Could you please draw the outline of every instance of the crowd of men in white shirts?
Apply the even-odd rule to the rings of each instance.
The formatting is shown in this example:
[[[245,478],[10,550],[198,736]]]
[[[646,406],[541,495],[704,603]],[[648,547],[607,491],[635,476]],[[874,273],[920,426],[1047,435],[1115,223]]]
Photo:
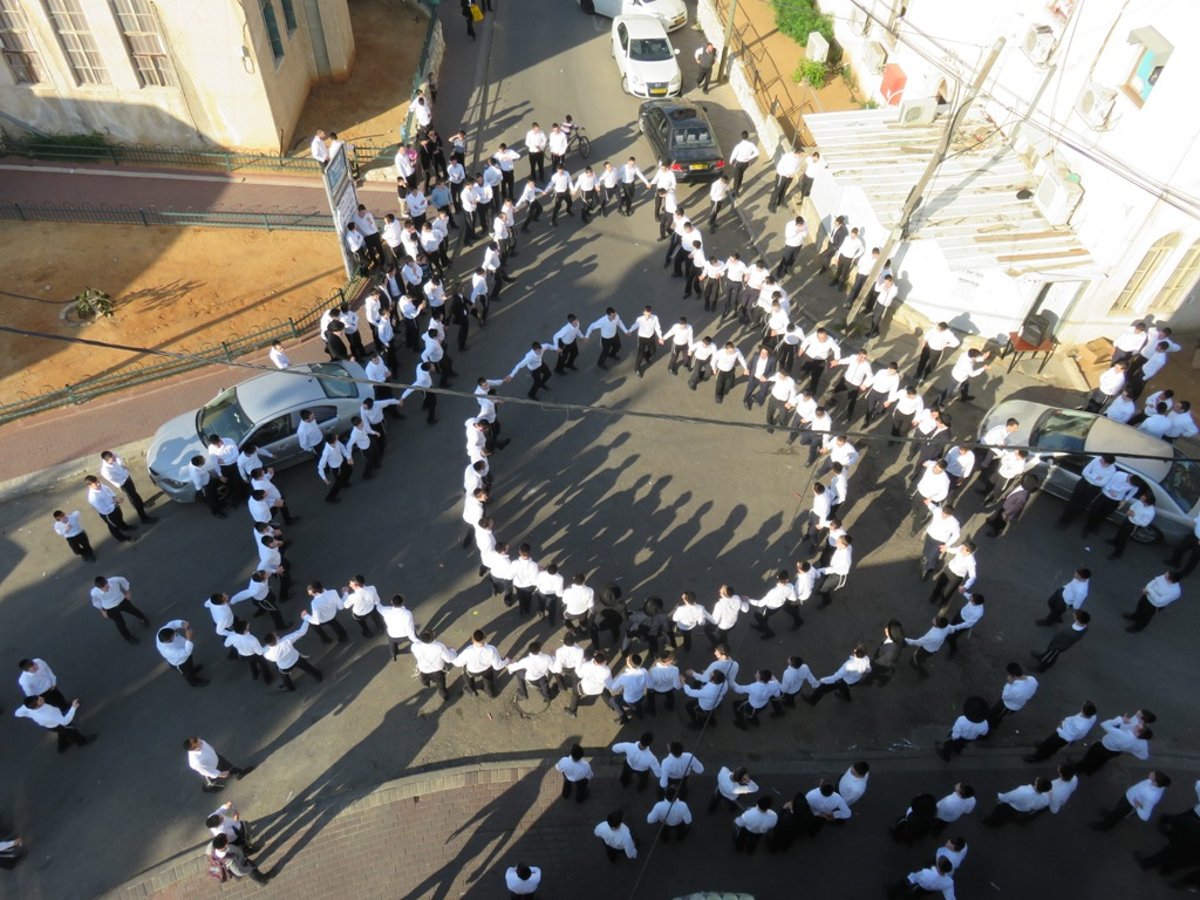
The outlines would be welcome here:
[[[515,151],[503,145],[473,186],[465,184],[457,151],[451,154],[449,199],[438,205],[440,243],[426,247],[421,199],[405,200],[409,221],[381,237],[393,260],[365,309],[374,351],[367,353],[352,309],[329,310],[320,326],[331,356],[363,358],[377,387],[345,443],[305,419],[300,432],[336,502],[360,450],[368,476],[387,446],[384,416],[419,391],[433,423],[437,395],[423,390],[454,373],[446,348],[447,312],[485,322],[515,248],[515,214],[524,209],[526,227],[538,220],[546,193],[571,216],[573,195],[582,196],[584,217],[614,208],[630,215],[635,183],[654,189],[667,266],[722,320],[736,318],[762,338],[748,360],[732,341],[718,347],[684,317],[665,330],[649,305],[629,326],[612,307],[584,330],[573,315],[548,341],[535,341],[506,377],[477,380],[478,414],[467,420],[463,546],[479,550],[479,573],[519,616],[537,614],[553,625],[560,613],[566,632],[553,652],[535,640],[515,659],[505,658],[481,630],[457,652],[417,625],[399,593],[387,600],[360,574],[337,589],[312,580],[298,628],[283,613],[292,592],[283,526],[295,521],[259,450],[213,435],[206,456],[193,459],[193,481],[215,515],[244,500],[252,520],[257,570],[241,591],[211,593],[204,602],[219,640],[254,679],[295,691],[294,674],[323,675],[295,646],[311,630],[325,643],[350,640],[339,618],[347,610],[365,638],[386,633],[394,661],[407,643],[422,685],[448,699],[447,673],[457,666],[467,693],[496,695],[500,674],[513,675],[518,696],[565,694],[567,714],[601,700],[623,724],[667,706],[682,692],[691,726],[713,727],[727,704],[739,729],[755,726],[795,705],[868,682],[887,684],[907,647],[919,677],[927,659],[978,623],[986,608],[977,581],[976,544],[964,538],[953,504],[976,475],[981,495],[995,502],[997,534],[1021,512],[1005,517],[1008,499],[1028,489],[1024,477],[1036,462],[1025,449],[1007,447],[1016,422],[995,426],[977,449],[953,443],[945,410],[986,368],[987,354],[964,350],[947,374],[939,364],[959,343],[944,322],[924,335],[914,377],[903,383],[897,363],[874,364],[864,348],[848,356],[824,327],[807,334],[792,319],[792,301],[780,283],[808,238],[802,218],[787,223],[783,254],[773,274],[763,261],[708,260],[698,228],[680,211],[669,164],[647,180],[632,160],[592,182],[588,173],[562,182],[567,142],[558,123],[544,136],[536,125],[525,138],[532,174],[520,199],[513,199]],[[810,551],[753,600],[722,584],[710,610],[688,591],[671,605],[657,598],[626,604],[615,585],[592,589],[586,573],[565,574],[536,560],[532,546],[503,543],[487,510],[492,485],[491,458],[506,446],[497,412],[497,390],[528,370],[534,400],[551,376],[546,353],[556,354],[558,374],[577,368],[578,344],[600,336],[599,368],[620,359],[620,335],[636,335],[635,372],[643,377],[661,347],[670,345],[669,374],[689,368],[691,388],[712,377],[718,403],[733,390],[738,369],[746,378],[744,408],[764,407],[768,430],[780,428],[809,449],[809,466],[820,461],[803,527]],[[789,657],[778,676],[764,667],[743,678],[730,650],[733,629],[746,614],[764,639],[774,636],[770,620],[782,611],[799,630],[806,601],[824,609],[847,584],[853,561],[852,540],[839,519],[860,453],[847,436],[861,410],[864,429],[884,420],[892,438],[920,437],[911,446],[914,529],[924,532],[920,577],[933,578],[931,628],[918,638],[905,637],[899,622],[889,621],[875,653],[857,645],[837,671],[818,679],[799,656]],[[709,811],[731,807],[738,850],[752,852],[762,836],[773,849],[848,818],[867,784],[867,763],[855,763],[836,784],[824,782],[775,811],[768,795],[746,809],[739,799],[758,790],[744,768],[721,768]],[[676,742],[661,764],[649,749],[653,736],[612,748],[625,757],[622,781],[658,779],[660,797],[646,821],[681,839],[691,819],[685,782],[704,768]],[[990,734],[1036,694],[1038,679],[1013,662],[994,705],[963,712],[936,751],[945,759]],[[483,229],[493,211],[491,239],[468,295],[445,289],[445,244],[456,211]],[[1141,710],[1101,722],[1103,734],[1078,766],[1085,776],[1122,752],[1147,760],[1153,714]],[[1079,781],[1068,763],[1056,775],[1000,795],[989,824],[1062,807]],[[51,684],[22,676],[23,715],[58,733],[60,750],[88,742],[72,722],[76,709]],[[1086,512],[1093,529],[1119,504],[1127,504],[1135,526],[1136,484],[1109,491],[1111,459],[1091,463],[1063,518]],[[1087,571],[1083,570],[1051,596],[1047,626],[1073,615],[1063,639],[1035,657],[1042,672],[1087,631]],[[840,218],[821,258],[837,285],[859,292],[876,260]],[[89,483],[89,499],[118,541],[130,538],[118,509],[124,496],[151,522],[122,461],[106,459],[109,486]],[[968,785],[931,804],[918,796],[893,831],[906,840],[951,823],[975,805]],[[156,631],[156,649],[190,686],[204,686],[190,622],[176,618]],[[131,644],[121,613],[149,621],[132,603],[130,581],[112,574],[97,578],[91,601]],[[967,849],[957,837],[903,884],[952,895],[953,873]],[[1133,812],[1146,821],[1170,779],[1157,770],[1131,789],[1098,827],[1107,828]],[[1178,597],[1180,573],[1172,569],[1148,583],[1131,615],[1133,631]],[[1097,719],[1090,701],[1036,747],[1031,763],[1087,736]],[[1138,345],[1119,339],[1115,370],[1140,353],[1142,384],[1154,376],[1159,353],[1170,352],[1169,330],[1161,330]],[[399,399],[391,396],[396,316],[403,320],[408,348],[421,353],[415,378]],[[595,827],[611,859],[636,857],[636,842],[619,812]],[[590,769],[578,748],[558,763],[567,793],[586,798]],[[55,512],[55,528],[77,554],[95,559],[78,514]],[[885,264],[868,311],[873,335],[896,298],[894,279]],[[681,669],[675,651],[690,652],[695,631],[706,633],[715,658],[703,670]],[[236,609],[248,600],[252,618],[270,616],[274,629],[257,638]],[[1144,420],[1188,410],[1160,410],[1170,391],[1151,396]],[[204,787],[217,790],[231,768],[218,765]],[[547,150],[555,173],[545,188],[537,188]],[[1179,417],[1158,436],[1190,435]],[[419,192],[412,173],[401,176],[406,199]],[[922,396],[919,386],[936,375],[933,398]],[[270,356],[281,369],[290,364],[280,346]],[[611,632],[615,653],[601,648],[601,631]],[[43,660],[25,660],[34,671],[50,672]],[[726,195],[713,192],[712,220]],[[225,845],[239,839],[218,823]],[[1117,397],[1104,383],[1109,415]],[[837,375],[819,401],[822,378]]]

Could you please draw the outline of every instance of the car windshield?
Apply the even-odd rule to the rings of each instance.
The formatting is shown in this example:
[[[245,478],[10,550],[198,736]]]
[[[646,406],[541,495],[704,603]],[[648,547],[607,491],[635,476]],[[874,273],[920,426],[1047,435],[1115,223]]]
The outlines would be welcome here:
[[[255,424],[248,417],[238,401],[235,388],[225,390],[198,411],[196,423],[197,430],[202,439],[215,434],[240,444]]]
[[[648,38],[636,39],[630,41],[629,55],[630,59],[638,61],[653,62],[663,61],[671,59],[673,55],[669,42],[664,38]]]
[[[712,134],[705,126],[694,126],[673,131],[671,138],[671,144],[673,149],[691,149],[708,148],[714,146]]]
[[[344,367],[331,363],[316,363],[309,366],[311,372],[318,377],[319,382],[326,396],[331,399],[355,399],[358,395],[358,387],[354,382],[347,380],[348,374]]]
[[[1186,458],[1177,457],[1160,485],[1174,501],[1187,513],[1200,501],[1200,463]]]
[[[1053,409],[1044,414],[1035,426],[1030,435],[1030,445],[1036,447],[1039,451],[1080,453],[1084,451],[1087,434],[1095,418],[1093,414],[1067,409]]]

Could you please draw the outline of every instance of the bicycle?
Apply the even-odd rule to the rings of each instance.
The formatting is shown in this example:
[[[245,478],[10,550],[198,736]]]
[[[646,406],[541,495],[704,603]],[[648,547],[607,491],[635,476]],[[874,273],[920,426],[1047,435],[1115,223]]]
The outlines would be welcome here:
[[[579,125],[575,125],[568,140],[567,152],[570,153],[573,148],[577,149],[582,159],[586,159],[590,156],[591,146],[590,140],[583,133],[583,126]]]

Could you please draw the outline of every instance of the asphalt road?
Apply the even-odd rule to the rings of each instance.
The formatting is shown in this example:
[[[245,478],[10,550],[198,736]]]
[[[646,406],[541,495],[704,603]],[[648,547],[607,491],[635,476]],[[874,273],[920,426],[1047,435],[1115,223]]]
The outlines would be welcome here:
[[[74,484],[6,504],[0,552],[3,657],[42,656],[52,664],[67,695],[82,697],[81,726],[101,734],[95,745],[60,756],[33,725],[6,717],[0,729],[0,816],[28,837],[33,857],[8,880],[26,897],[92,896],[203,838],[202,819],[223,798],[259,815],[300,797],[319,810],[418,766],[502,754],[553,752],[572,736],[598,748],[622,734],[601,706],[568,720],[560,706],[514,705],[509,684],[496,702],[461,697],[446,707],[418,693],[407,659],[393,666],[379,641],[328,650],[310,638],[303,647],[327,675],[320,686],[302,677],[293,696],[266,690],[224,660],[200,602],[212,591],[241,589],[255,562],[244,511],[215,523],[201,507],[158,506],[159,521],[133,546],[115,547]],[[979,589],[989,596],[987,617],[953,662],[935,658],[926,683],[904,668],[886,689],[862,692],[848,708],[834,697],[746,737],[726,726],[705,734],[697,751],[717,766],[745,759],[820,760],[825,753],[870,754],[878,778],[906,782],[901,794],[949,790],[958,768],[995,770],[1000,785],[1029,779],[1018,752],[1090,697],[1106,715],[1149,705],[1160,715],[1154,760],[1178,777],[1163,808],[1190,805],[1198,720],[1190,691],[1196,611],[1188,598],[1141,635],[1124,634],[1119,615],[1160,567],[1161,548],[1132,547],[1120,563],[1106,561],[1101,547],[1050,527],[1059,502],[1038,496],[1011,536],[981,540]],[[798,500],[810,481],[803,456],[782,453],[783,435],[668,418],[680,414],[741,423],[761,422],[732,399],[716,407],[709,386],[694,394],[668,375],[661,357],[642,380],[633,374],[628,341],[624,360],[604,373],[592,368],[597,346],[584,348],[581,372],[552,380],[546,399],[662,415],[652,420],[511,405],[500,410],[512,445],[495,459],[495,516],[503,539],[532,542],[537,557],[641,596],[695,590],[708,603],[722,581],[753,597],[765,591],[770,572],[796,559]],[[301,521],[289,531],[296,585],[315,578],[336,585],[361,572],[385,594],[404,592],[420,621],[461,647],[475,627],[487,629],[505,655],[557,633],[504,609],[475,578],[475,560],[458,548],[462,426],[474,403],[446,400],[435,428],[412,415],[392,435],[384,471],[331,508],[310,468],[285,473],[279,481]],[[517,4],[499,15],[486,67],[464,41],[457,11],[444,9],[450,50],[441,80],[438,122],[444,130],[480,121],[483,147],[520,143],[529,122],[573,112],[593,139],[592,163],[650,153],[633,128],[636,102],[619,94],[604,20],[592,20],[569,4]],[[475,375],[506,375],[532,339],[547,339],[569,311],[587,322],[611,303],[629,320],[649,301],[666,324],[682,314],[750,350],[752,339],[716,325],[665,275],[645,193],[633,217],[542,224],[526,238],[492,323],[457,360],[457,387],[469,390]],[[873,641],[892,616],[917,634],[932,613],[916,571],[917,540],[907,528],[908,499],[894,450],[867,441],[845,516],[855,540],[856,570],[829,610],[807,613],[804,629],[766,643],[740,625],[733,648],[743,666],[781,668],[787,655],[801,652],[820,675],[834,670],[857,640]],[[1056,828],[1053,857],[1042,855],[1035,828],[975,839],[974,879],[1024,868],[1043,897],[1066,890],[1098,896],[1117,880],[1155,897],[1158,883],[1138,875],[1127,850],[1154,842],[1140,822],[1097,838],[1083,824],[1146,767],[1113,765],[1083,787]],[[970,694],[998,697],[1007,661],[1024,659],[1048,637],[1032,624],[1047,596],[1079,563],[1093,566],[1093,633],[1044,678],[1037,698],[990,742],[941,774],[928,751]],[[149,638],[131,648],[87,604],[87,588],[96,573],[126,576],[156,625],[179,615],[193,620],[213,684],[195,691],[161,663]],[[178,745],[193,732],[258,771],[217,799],[203,794]],[[863,865],[885,821],[859,844],[843,843],[844,881],[819,896],[860,896],[893,874]],[[101,562],[89,567],[71,558],[49,527],[49,511],[83,507]],[[975,405],[955,410],[955,428],[965,434],[992,400],[1012,393],[1053,399],[1052,389],[998,377],[979,391]],[[832,300],[809,256],[787,285],[817,318]],[[654,722],[659,741],[696,739],[679,711]],[[748,246],[748,236],[730,222],[710,242],[723,253]],[[900,335],[879,354],[913,364],[915,341]],[[1000,880],[1009,896],[1031,896],[1027,887]],[[706,663],[702,640],[685,664]],[[678,34],[687,61],[695,35]],[[509,390],[522,397],[527,385],[519,376]],[[475,247],[463,259],[473,267],[483,253]]]

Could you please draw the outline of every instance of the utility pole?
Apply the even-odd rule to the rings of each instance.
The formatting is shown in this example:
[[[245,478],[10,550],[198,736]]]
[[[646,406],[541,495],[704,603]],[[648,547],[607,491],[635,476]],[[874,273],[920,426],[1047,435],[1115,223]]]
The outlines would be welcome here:
[[[730,0],[730,6],[727,19],[717,76],[718,83],[722,83],[727,79],[730,53],[730,45],[733,33],[735,16],[738,8],[738,0]]]
[[[958,106],[949,116],[941,139],[926,168],[909,193],[896,224],[881,247],[881,253],[858,296],[851,298],[852,309],[847,313],[847,330],[853,321],[861,303],[873,288],[886,262],[898,244],[908,239],[912,217],[923,201],[925,192],[940,166],[945,160],[954,136],[980,91],[1005,45],[1006,40],[1002,37],[996,41]]]

